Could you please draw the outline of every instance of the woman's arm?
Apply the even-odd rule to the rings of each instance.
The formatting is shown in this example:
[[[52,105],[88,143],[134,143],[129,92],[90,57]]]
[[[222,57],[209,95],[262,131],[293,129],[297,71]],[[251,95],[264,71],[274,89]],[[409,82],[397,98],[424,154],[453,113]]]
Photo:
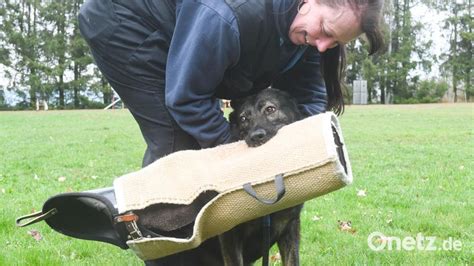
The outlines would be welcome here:
[[[240,44],[237,23],[230,9],[225,5],[215,4],[211,6],[201,3],[192,2],[183,4],[178,11],[176,26],[169,52],[166,73],[166,104],[171,114],[181,128],[195,138],[203,148],[215,146],[230,141],[229,125],[223,116],[220,108],[218,99],[214,97],[215,89],[222,80],[227,69],[237,63],[240,55]]]

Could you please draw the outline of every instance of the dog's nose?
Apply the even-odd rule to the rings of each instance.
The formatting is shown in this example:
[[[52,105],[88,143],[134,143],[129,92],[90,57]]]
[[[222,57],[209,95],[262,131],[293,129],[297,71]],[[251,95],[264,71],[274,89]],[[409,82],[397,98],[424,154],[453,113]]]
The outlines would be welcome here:
[[[266,136],[267,134],[265,130],[263,129],[258,129],[254,131],[250,134],[250,137],[251,141],[255,142],[259,142],[263,140]]]

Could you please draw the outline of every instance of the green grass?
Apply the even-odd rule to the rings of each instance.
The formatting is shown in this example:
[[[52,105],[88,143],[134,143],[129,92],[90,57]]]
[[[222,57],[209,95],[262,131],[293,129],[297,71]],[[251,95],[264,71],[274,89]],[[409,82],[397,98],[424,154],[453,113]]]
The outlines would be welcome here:
[[[452,105],[374,106],[349,106],[341,121],[355,177],[353,185],[306,203],[302,216],[302,237],[300,254],[303,265],[377,265],[381,264],[430,265],[468,265],[474,263],[474,207],[474,162],[474,106],[470,104]],[[15,228],[14,218],[40,209],[47,197],[60,193],[110,186],[115,177],[139,169],[144,146],[139,130],[128,111],[52,111],[48,112],[0,112],[0,245],[0,265],[142,265],[141,261],[130,251],[123,251],[111,245],[69,238],[53,231],[44,222],[27,228]],[[437,237],[436,246],[440,247],[443,240],[452,238],[463,242],[461,251],[371,251],[367,243],[368,234],[376,231],[401,238],[414,237],[418,234]],[[355,234],[338,230],[338,220],[351,220]],[[44,238],[38,242],[28,234],[28,230],[38,230]],[[359,189],[367,190],[367,197],[356,196]],[[314,216],[323,218],[313,222]],[[66,177],[62,183],[59,177]]]

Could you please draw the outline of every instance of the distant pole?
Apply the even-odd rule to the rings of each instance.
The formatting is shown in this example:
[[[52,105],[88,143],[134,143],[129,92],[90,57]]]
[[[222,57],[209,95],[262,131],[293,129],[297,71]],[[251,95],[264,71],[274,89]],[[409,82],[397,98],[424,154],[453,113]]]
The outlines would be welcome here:
[[[107,110],[114,106],[114,105],[120,101],[122,100],[119,98],[117,99],[110,104],[102,110]]]

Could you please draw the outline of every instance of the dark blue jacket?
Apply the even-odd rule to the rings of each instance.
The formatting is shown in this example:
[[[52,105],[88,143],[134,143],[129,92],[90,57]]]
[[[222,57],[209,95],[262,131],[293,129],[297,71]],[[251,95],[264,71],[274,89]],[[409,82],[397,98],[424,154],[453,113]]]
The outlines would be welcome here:
[[[229,78],[231,70],[239,64],[240,59],[245,56],[242,52],[239,25],[235,13],[224,0],[135,0],[137,8],[134,12],[140,14],[147,20],[156,20],[157,25],[164,24],[169,25],[169,18],[165,21],[160,21],[164,16],[157,15],[156,1],[166,1],[175,5],[173,17],[174,27],[163,29],[167,35],[171,36],[166,66],[166,80],[165,85],[166,105],[179,126],[195,138],[203,148],[215,146],[230,141],[230,128],[220,109],[219,98],[231,99],[244,96],[253,90],[243,92],[238,89],[223,85]],[[276,74],[272,79],[272,86],[286,91],[296,97],[303,114],[312,115],[325,111],[326,103],[326,92],[323,79],[320,73],[320,56],[316,49],[293,45],[288,38],[289,27],[296,14],[296,0],[273,0],[273,24],[279,32],[276,36],[280,51],[275,54],[277,66]],[[95,0],[106,2],[110,0]]]

